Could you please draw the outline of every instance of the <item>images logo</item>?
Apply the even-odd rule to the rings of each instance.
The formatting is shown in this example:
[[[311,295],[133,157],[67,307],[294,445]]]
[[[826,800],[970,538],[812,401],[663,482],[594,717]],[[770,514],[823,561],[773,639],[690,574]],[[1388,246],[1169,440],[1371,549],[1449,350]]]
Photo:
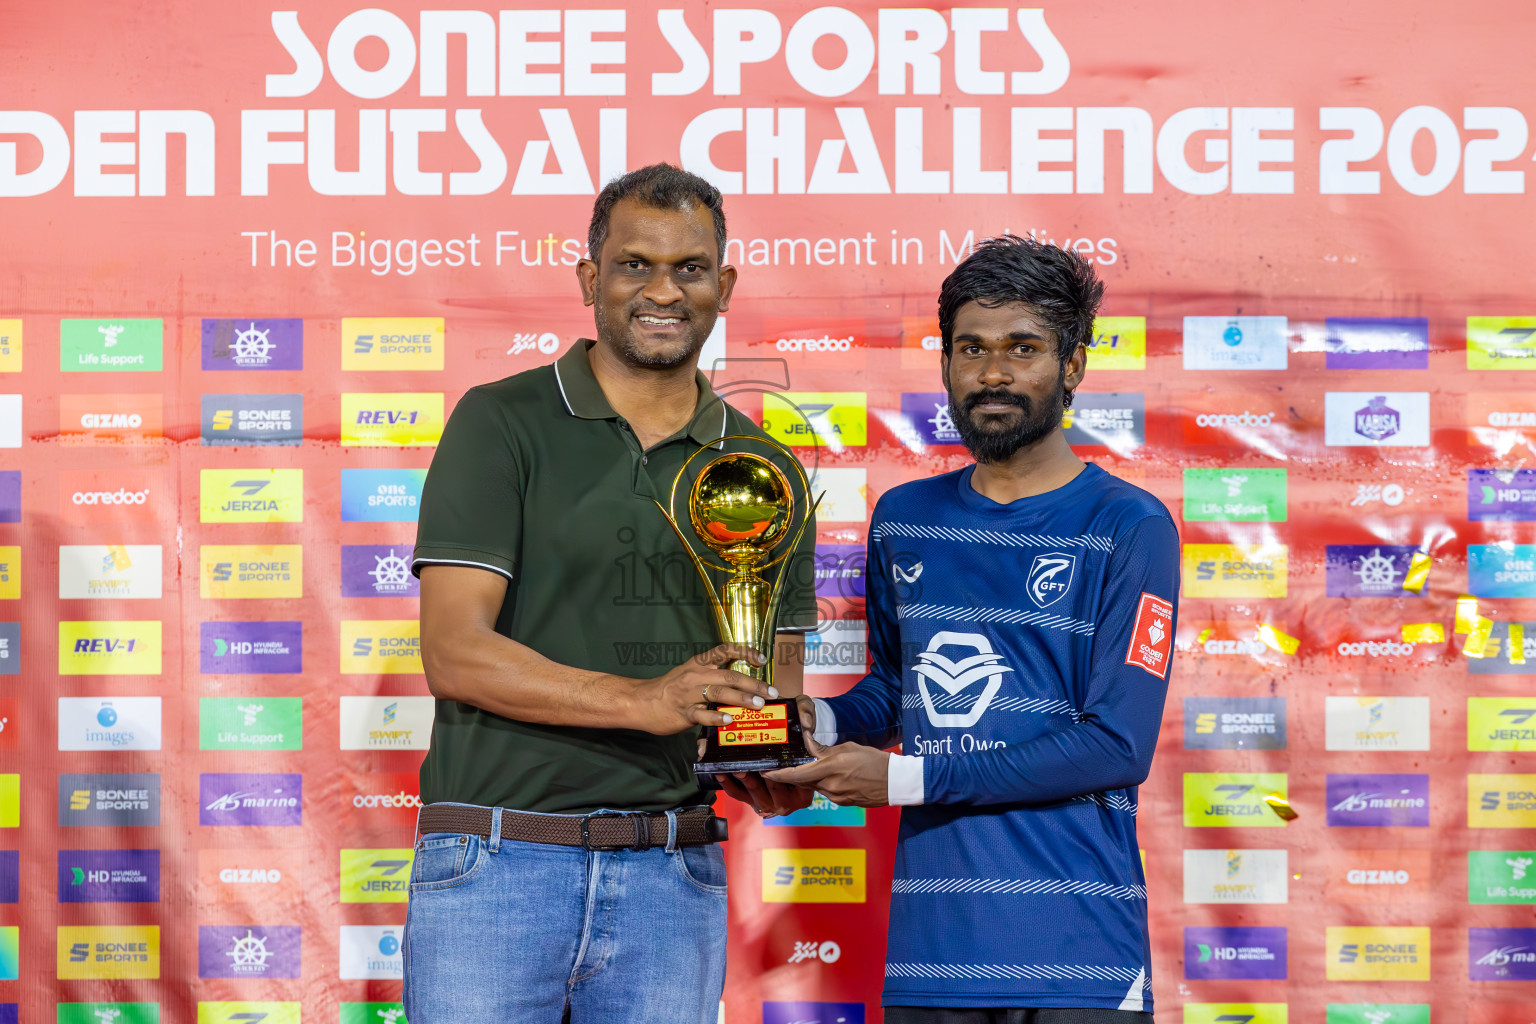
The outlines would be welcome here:
[[[143,773],[65,774],[58,776],[58,823],[60,827],[102,826],[113,827],[158,826],[160,822],[161,782],[159,774]]]
[[[157,372],[162,370],[163,336],[163,322],[159,319],[65,319],[60,320],[60,370],[64,372],[97,371],[120,371]]]
[[[302,625],[299,621],[206,622],[200,623],[200,673],[207,674],[295,674],[302,672]]]
[[[1184,749],[1227,749],[1272,750],[1285,749],[1287,744],[1286,698],[1202,697],[1184,697]]]
[[[1185,927],[1184,932],[1185,979],[1193,980],[1238,979],[1263,979],[1284,980],[1287,976],[1287,933],[1284,927]]]
[[[57,977],[62,980],[108,979],[158,979],[160,975],[160,934],[158,926],[59,926],[57,930]]]
[[[196,1024],[301,1024],[301,1002],[248,1002],[220,1001],[220,1002],[198,1002]]]
[[[1286,793],[1288,776],[1284,773],[1185,773],[1183,779],[1184,825],[1188,827],[1283,827],[1285,823],[1265,803],[1264,798],[1271,793]]]
[[[1288,366],[1288,323],[1286,317],[1266,316],[1185,316],[1183,324],[1183,365],[1185,370],[1285,370]]]
[[[201,523],[301,522],[303,518],[304,490],[302,469],[201,469],[200,474],[200,495]]]
[[[986,634],[938,631],[931,639],[926,650],[920,653],[912,671],[917,675],[920,694],[930,722],[937,728],[969,728],[978,722],[1001,687],[1004,674],[1014,672],[1013,668],[1002,663],[1002,655],[994,652]],[[937,706],[960,707],[966,702],[961,692],[984,679],[984,686],[967,711],[940,712]],[[950,645],[970,652],[952,660],[939,652]],[[930,681],[943,691],[943,696],[936,698],[929,688]]]
[[[1184,903],[1189,904],[1285,904],[1288,900],[1288,856],[1286,850],[1246,850],[1186,849],[1183,853],[1184,875]]]
[[[765,393],[763,399],[763,430],[771,437],[789,446],[830,447],[835,451],[843,448],[865,446],[867,433],[867,414],[866,395],[862,392],[786,392],[782,393]]]
[[[1536,317],[1467,317],[1467,366],[1468,370],[1536,369]]]
[[[299,394],[234,393],[230,394],[205,394],[201,396],[201,443],[206,446],[265,445],[272,446],[298,446],[303,441],[303,398]]]
[[[864,903],[866,899],[866,851],[862,849],[764,849],[762,853],[762,900],[766,903]]]
[[[901,408],[897,432],[902,443],[919,451],[925,446],[954,446],[962,444],[961,436],[953,421],[947,393],[902,393]]]
[[[199,777],[200,824],[210,826],[298,826],[302,824],[302,776],[298,774],[255,774],[205,773]]]
[[[1430,929],[1426,927],[1337,927],[1326,927],[1326,977],[1330,981],[1430,981]]]
[[[205,599],[294,598],[303,597],[303,545],[202,545],[200,549],[200,596]]]
[[[59,548],[59,599],[158,599],[162,597],[162,548],[158,545],[64,545]]]
[[[1250,546],[1219,544],[1184,544],[1183,549],[1182,581],[1185,597],[1210,598],[1248,598],[1285,597],[1287,592],[1288,550],[1286,546],[1273,544]]]
[[[1327,826],[1335,827],[1429,827],[1429,776],[1425,774],[1330,774],[1326,777]]]
[[[160,901],[160,851],[152,849],[133,849],[129,850],[59,850],[57,856],[58,902],[63,903],[105,902],[156,903]]]
[[[62,621],[58,623],[59,653],[58,671],[62,675],[157,675],[161,674],[162,624],[157,620],[127,621]]]
[[[58,698],[58,750],[63,751],[108,750],[161,750],[161,697],[118,697],[113,698]]]
[[[1469,593],[1480,598],[1515,598],[1536,597],[1536,545],[1501,542],[1490,544],[1468,544],[1468,581]]]
[[[1469,469],[1467,473],[1468,517],[1469,521],[1498,522],[1523,522],[1536,521],[1536,470],[1522,469],[1509,470]]]
[[[405,903],[412,874],[413,852],[411,848],[398,849],[341,849],[340,854],[340,902],[345,903]]]
[[[343,521],[416,522],[426,469],[341,469],[341,512]]]
[[[1064,411],[1062,425],[1066,439],[1072,447],[1104,447],[1125,454],[1145,444],[1145,395],[1141,393],[1090,393],[1078,391],[1071,408]]]
[[[163,399],[159,393],[151,394],[60,394],[60,441],[67,444],[98,445],[146,444],[158,442],[162,436]]]
[[[1349,904],[1404,904],[1424,901],[1432,897],[1431,852],[1423,850],[1371,849],[1335,851],[1330,860],[1326,886],[1326,899],[1328,903]]]
[[[1146,348],[1146,323],[1144,317],[1110,317],[1102,316],[1095,319],[1092,337],[1087,347],[1087,367],[1091,370],[1145,370]]]
[[[1328,317],[1326,321],[1326,368],[1330,370],[1423,370],[1428,368],[1429,341],[1427,318],[1348,318]]]
[[[1469,774],[1467,778],[1468,796],[1468,826],[1472,828],[1523,828],[1536,827],[1536,774]]]
[[[199,926],[198,957],[200,978],[298,978],[300,974],[301,929],[297,926],[205,926]]]
[[[411,572],[410,564],[412,553],[411,544],[398,545],[343,545],[341,551],[341,592],[343,597],[419,597],[419,583]]]
[[[1218,468],[1214,469],[1187,469],[1183,471],[1184,495],[1184,517],[1186,521],[1283,522],[1287,521],[1287,471],[1283,469],[1251,468]]]
[[[342,620],[340,642],[340,670],[342,674],[409,673],[422,673],[419,622],[412,620]]]
[[[445,326],[443,318],[371,318],[347,317],[341,321],[342,346],[341,366],[344,371],[397,370],[443,370],[445,363]]]
[[[341,397],[341,444],[345,446],[435,446],[440,439],[444,422],[444,402],[442,392],[434,393],[343,393]]]
[[[1387,750],[1426,751],[1430,749],[1430,700],[1426,697],[1361,696],[1357,697],[1325,697],[1326,723],[1325,741],[1327,750],[1352,751]]]
[[[787,815],[765,819],[764,824],[770,826],[810,827],[823,826],[852,827],[865,827],[865,808],[837,805],[817,792],[810,805]]]
[[[340,750],[428,749],[436,703],[432,697],[418,696],[386,697],[358,696],[342,696],[340,700]]]
[[[302,750],[303,727],[302,697],[211,698],[203,696],[200,700],[200,750]]]
[[[340,927],[339,964],[339,977],[343,979],[403,979],[403,955],[401,951],[402,926],[344,926]],[[384,1008],[366,1024],[406,1024],[403,1013],[389,1016],[393,1011],[393,1004],[376,1004]],[[342,1019],[347,1020],[346,1010],[342,1009]]]
[[[201,322],[201,368],[205,371],[246,370],[299,370],[303,368],[303,320],[295,318],[206,319]]]
[[[1430,443],[1430,418],[1428,392],[1375,394],[1366,392],[1327,392],[1325,396],[1325,445],[1332,446],[1426,446]]]
[[[762,1002],[763,1024],[865,1024],[865,1005],[859,1002],[828,1002],[766,1001]]]

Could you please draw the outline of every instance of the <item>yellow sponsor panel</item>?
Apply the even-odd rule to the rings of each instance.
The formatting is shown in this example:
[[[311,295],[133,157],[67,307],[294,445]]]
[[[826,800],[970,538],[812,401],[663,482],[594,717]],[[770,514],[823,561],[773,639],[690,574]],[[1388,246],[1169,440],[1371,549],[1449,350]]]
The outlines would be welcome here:
[[[1536,316],[1474,317],[1467,317],[1467,366],[1469,370],[1498,370],[1503,369],[1536,370]]]
[[[412,848],[393,849],[341,849],[340,854],[340,903],[406,903],[411,876],[414,852]]]
[[[350,371],[388,370],[442,370],[444,366],[445,336],[444,320],[440,318],[342,318],[342,369]]]
[[[200,596],[206,599],[296,598],[302,596],[303,545],[203,545],[200,549]]]
[[[303,469],[202,469],[200,473],[200,521],[208,523],[302,522],[304,500]]]
[[[232,1024],[236,1022],[247,1022],[263,1024],[301,1024],[301,1002],[249,1002],[221,1001],[221,1002],[198,1002],[196,1024]]]
[[[1288,1004],[1282,1003],[1239,1004],[1233,1003],[1185,1003],[1184,1008],[1183,1024],[1288,1024]]]
[[[340,661],[342,674],[405,673],[423,672],[420,651],[420,632],[418,620],[342,620],[340,634],[341,652]]]
[[[762,851],[762,900],[766,903],[864,903],[866,899],[866,851],[862,849],[768,849]]]
[[[1281,598],[1287,595],[1288,548],[1282,545],[1185,544],[1182,549],[1182,584],[1184,597],[1207,598]]]
[[[763,394],[763,430],[771,437],[789,446],[838,448],[865,445],[867,436],[867,395],[862,392],[786,392]]]
[[[0,319],[0,373],[20,372],[23,368],[22,357],[23,324],[21,319]]]
[[[16,546],[0,546],[0,599],[18,599],[20,595],[20,548]]]
[[[1469,751],[1506,751],[1515,752],[1536,751],[1536,696],[1527,698],[1507,697],[1468,697],[1467,702],[1467,739]]]
[[[12,828],[19,827],[19,774],[0,774],[0,828]]]
[[[1146,323],[1144,317],[1097,317],[1094,323],[1093,335],[1087,348],[1087,368],[1091,370],[1141,370],[1145,369],[1146,343]]]
[[[444,421],[444,401],[442,393],[420,393],[392,392],[388,393],[343,393],[341,397],[341,444],[352,446],[435,446],[440,439]]]
[[[1184,823],[1186,827],[1283,827],[1284,821],[1265,800],[1273,794],[1283,799],[1288,791],[1288,777],[1286,773],[1185,773],[1183,777]]]
[[[58,622],[58,672],[62,675],[159,675],[162,671],[162,623],[158,620],[110,621],[86,620],[67,620]]]
[[[1468,774],[1467,779],[1468,807],[1468,826],[1474,828],[1536,828],[1536,774]]]
[[[1430,981],[1430,929],[1426,927],[1326,927],[1326,976],[1328,981]]]
[[[160,931],[158,926],[59,926],[57,930],[57,977],[62,980],[110,979],[158,979],[160,975]]]

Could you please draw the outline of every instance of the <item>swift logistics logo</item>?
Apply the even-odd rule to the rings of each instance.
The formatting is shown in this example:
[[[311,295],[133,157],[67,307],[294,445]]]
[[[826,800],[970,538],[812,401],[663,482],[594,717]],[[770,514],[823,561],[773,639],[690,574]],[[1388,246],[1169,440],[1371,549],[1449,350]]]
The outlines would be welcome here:
[[[867,441],[867,398],[865,392],[769,392],[763,394],[762,429],[772,438],[792,447],[829,447],[835,450],[847,447],[863,447]]]
[[[196,1024],[301,1024],[301,1002],[212,1001],[197,1003]]]
[[[158,926],[120,925],[116,926],[58,926],[57,933],[56,974],[60,980],[154,980],[160,977],[160,931]]]
[[[205,621],[200,624],[200,673],[205,674],[299,674],[302,670],[302,623],[298,621],[270,621],[224,622]]]
[[[205,371],[224,371],[301,370],[303,366],[303,320],[298,318],[252,318],[230,319],[204,318],[201,323],[201,368]]]
[[[427,470],[423,469],[341,469],[341,516],[343,522],[416,522]]]
[[[1428,393],[1327,392],[1324,397],[1325,411],[1324,441],[1326,446],[1426,446],[1430,444],[1430,410]]]
[[[65,318],[60,320],[60,371],[65,372],[123,371],[132,372],[157,372],[163,369],[163,320],[155,318],[79,319]]]
[[[820,467],[811,476],[811,493],[824,495],[817,512],[818,524],[841,522],[866,522],[868,515],[867,471],[864,467],[844,468]]]
[[[204,469],[200,470],[200,522],[207,523],[303,522],[304,506],[304,478],[302,469]]]
[[[158,620],[112,621],[86,620],[66,620],[58,622],[58,672],[62,675],[160,675],[162,670],[162,623]]]
[[[158,599],[162,597],[162,548],[158,545],[93,545],[62,545],[59,549],[59,596],[60,600],[79,599]]]
[[[1183,366],[1185,370],[1209,371],[1232,370],[1285,370],[1288,366],[1288,320],[1281,316],[1185,316],[1183,320]]]
[[[1467,702],[1467,750],[1477,752],[1507,751],[1512,752],[1536,751],[1536,697],[1468,697]]]
[[[355,926],[343,925],[340,929],[339,958],[339,978],[347,980],[398,980],[403,978],[403,958],[402,947],[403,925],[377,925]],[[403,1014],[392,1017],[381,1011],[367,1024],[405,1024]],[[345,1008],[342,1013],[342,1021],[348,1020]]]
[[[1468,949],[1469,979],[1475,981],[1536,981],[1536,928],[1468,928]]]
[[[1326,822],[1329,827],[1428,827],[1430,823],[1429,774],[1330,774],[1326,775]]]
[[[1372,849],[1368,850],[1336,850],[1331,853],[1325,885],[1326,903],[1351,905],[1408,904],[1432,899],[1433,871],[1430,851],[1405,849]]]
[[[1137,371],[1145,369],[1146,353],[1146,322],[1144,317],[1118,316],[1102,316],[1095,319],[1092,334],[1086,349],[1087,369],[1092,370],[1122,370]]]
[[[1189,904],[1284,904],[1288,902],[1288,853],[1284,850],[1249,849],[1185,849],[1183,853],[1184,883],[1184,903]]]
[[[761,854],[762,872],[761,898],[764,903],[864,903],[866,899],[866,851],[862,849],[764,849]]]
[[[1536,827],[1536,774],[1468,774],[1467,779],[1468,807],[1468,826],[1472,828],[1525,828]]]
[[[1093,393],[1078,391],[1071,408],[1064,411],[1062,421],[1064,436],[1073,448],[1102,447],[1121,453],[1127,453],[1143,445],[1146,437],[1145,397],[1144,393]]]
[[[267,978],[299,978],[301,973],[301,929],[297,926],[262,926],[258,925],[214,926],[203,925],[198,928],[198,978],[262,979]]]
[[[1468,316],[1467,321],[1467,370],[1536,370],[1536,317],[1524,316],[1500,317]]]
[[[1285,794],[1288,787],[1287,775],[1283,773],[1185,773],[1183,777],[1184,823],[1186,827],[1283,827],[1285,822],[1272,811],[1264,798],[1271,793]]]
[[[442,393],[367,393],[345,392],[341,395],[341,422],[340,443],[345,446],[374,447],[419,446],[435,446],[440,439],[444,423],[444,397]]]
[[[434,698],[427,696],[378,697],[373,696],[342,696],[339,701],[340,750],[429,749],[435,710]]]
[[[58,750],[63,751],[114,750],[161,750],[162,697],[58,697]]]
[[[1283,469],[1233,467],[1208,469],[1184,469],[1183,474],[1184,507],[1183,516],[1186,521],[1231,522],[1286,522],[1288,513],[1287,488],[1287,471]]]
[[[159,521],[162,503],[170,492],[163,475],[146,466],[129,470],[59,471],[60,515],[66,522],[117,527],[125,523],[155,523]]]
[[[1184,975],[1187,980],[1239,979],[1244,980],[1284,980],[1287,976],[1287,929],[1279,927],[1185,927],[1184,932]]]
[[[248,773],[204,773],[199,776],[199,823],[206,826],[302,826],[302,775],[291,773],[254,774]]]
[[[161,777],[155,773],[126,773],[80,774],[63,773],[58,778],[58,823],[60,827],[106,826],[115,827],[159,826],[161,814]]]
[[[199,552],[200,570],[200,596],[205,599],[299,598],[303,596],[303,545],[202,545]]]
[[[1468,900],[1469,904],[1536,905],[1536,851],[1475,851],[1468,851]]]
[[[1493,469],[1467,469],[1468,514],[1468,521],[1495,522],[1536,522],[1536,470],[1528,469],[1499,470]]]
[[[110,902],[133,903],[158,903],[161,894],[160,851],[155,849],[113,849],[109,850],[60,850],[57,854],[57,893],[59,903],[87,903]]]
[[[1368,751],[1385,750],[1426,751],[1430,749],[1430,700],[1426,697],[1366,696],[1353,697],[1325,697],[1325,746],[1329,751]]]
[[[1536,598],[1536,545],[1499,542],[1490,544],[1469,544],[1467,549],[1468,565],[1468,593],[1480,598]]]
[[[340,850],[340,903],[405,903],[412,875],[413,849],[344,849]]]
[[[1287,744],[1286,698],[1204,697],[1184,697],[1184,749],[1228,749],[1273,750],[1285,749]]]
[[[1288,1024],[1288,1005],[1283,1003],[1184,1003],[1184,1024]]]
[[[199,728],[199,750],[302,750],[303,726],[302,697],[202,697],[200,701]]]
[[[1422,592],[1404,590],[1403,586],[1417,548],[1410,546],[1368,544],[1364,545],[1326,545],[1325,559],[1326,593],[1328,597],[1422,597]]]
[[[205,446],[299,446],[303,440],[303,399],[301,394],[233,393],[201,395],[201,443]]]
[[[1326,976],[1328,981],[1429,981],[1431,968],[1430,931],[1429,927],[1345,927],[1331,926],[1326,928],[1325,949]]]
[[[341,323],[341,368],[345,371],[441,371],[445,365],[445,323],[443,318],[421,317],[343,317]]]
[[[1288,547],[1281,545],[1184,544],[1182,548],[1182,578],[1185,597],[1202,598],[1265,598],[1286,596],[1288,579]]]
[[[1427,318],[1356,318],[1330,317],[1325,320],[1326,368],[1330,370],[1423,370],[1428,368],[1429,339]]]
[[[341,596],[346,597],[419,597],[419,582],[411,572],[412,545],[408,544],[395,545],[343,545],[341,549]]]
[[[60,440],[63,444],[106,446],[159,444],[163,437],[163,397],[158,393],[148,394],[63,394],[59,396]]]
[[[340,673],[345,674],[409,674],[422,672],[419,620],[405,620],[342,620],[340,635]]]

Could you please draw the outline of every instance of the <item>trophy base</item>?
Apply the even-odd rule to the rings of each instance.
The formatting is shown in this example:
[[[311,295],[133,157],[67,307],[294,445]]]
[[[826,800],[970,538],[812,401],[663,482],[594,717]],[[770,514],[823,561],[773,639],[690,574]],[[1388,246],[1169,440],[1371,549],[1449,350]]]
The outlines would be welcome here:
[[[696,774],[759,772],[792,767],[812,762],[815,758],[806,748],[797,710],[793,697],[768,700],[761,709],[711,705],[718,710],[724,710],[734,718],[730,726],[705,728],[705,750],[693,769]]]
[[[700,762],[693,765],[693,770],[696,774],[737,773],[770,771],[797,766],[813,762],[817,759],[809,755],[782,757],[765,757],[752,760]]]

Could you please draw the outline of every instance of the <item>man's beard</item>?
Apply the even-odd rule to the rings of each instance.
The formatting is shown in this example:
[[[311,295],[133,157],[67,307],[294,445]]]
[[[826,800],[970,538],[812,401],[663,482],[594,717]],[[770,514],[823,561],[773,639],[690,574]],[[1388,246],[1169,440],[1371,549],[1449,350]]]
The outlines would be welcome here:
[[[611,316],[600,301],[595,304],[594,316],[598,337],[620,354],[626,364],[636,367],[667,369],[695,363],[706,339],[680,338],[680,343],[661,348],[648,349],[637,343],[630,330],[633,319],[632,311],[626,310],[617,316]],[[640,310],[639,313],[652,312],[660,314],[661,310]]]
[[[949,402],[950,415],[964,445],[978,463],[989,464],[1005,462],[1021,449],[1031,446],[1050,434],[1060,425],[1065,404],[1064,366],[1052,394],[1038,407],[1026,396],[1002,389],[983,389],[971,393],[958,403],[951,391]],[[998,425],[990,428],[979,425],[973,417],[974,408],[983,402],[1006,403],[1019,407],[1022,415],[1011,425]]]

